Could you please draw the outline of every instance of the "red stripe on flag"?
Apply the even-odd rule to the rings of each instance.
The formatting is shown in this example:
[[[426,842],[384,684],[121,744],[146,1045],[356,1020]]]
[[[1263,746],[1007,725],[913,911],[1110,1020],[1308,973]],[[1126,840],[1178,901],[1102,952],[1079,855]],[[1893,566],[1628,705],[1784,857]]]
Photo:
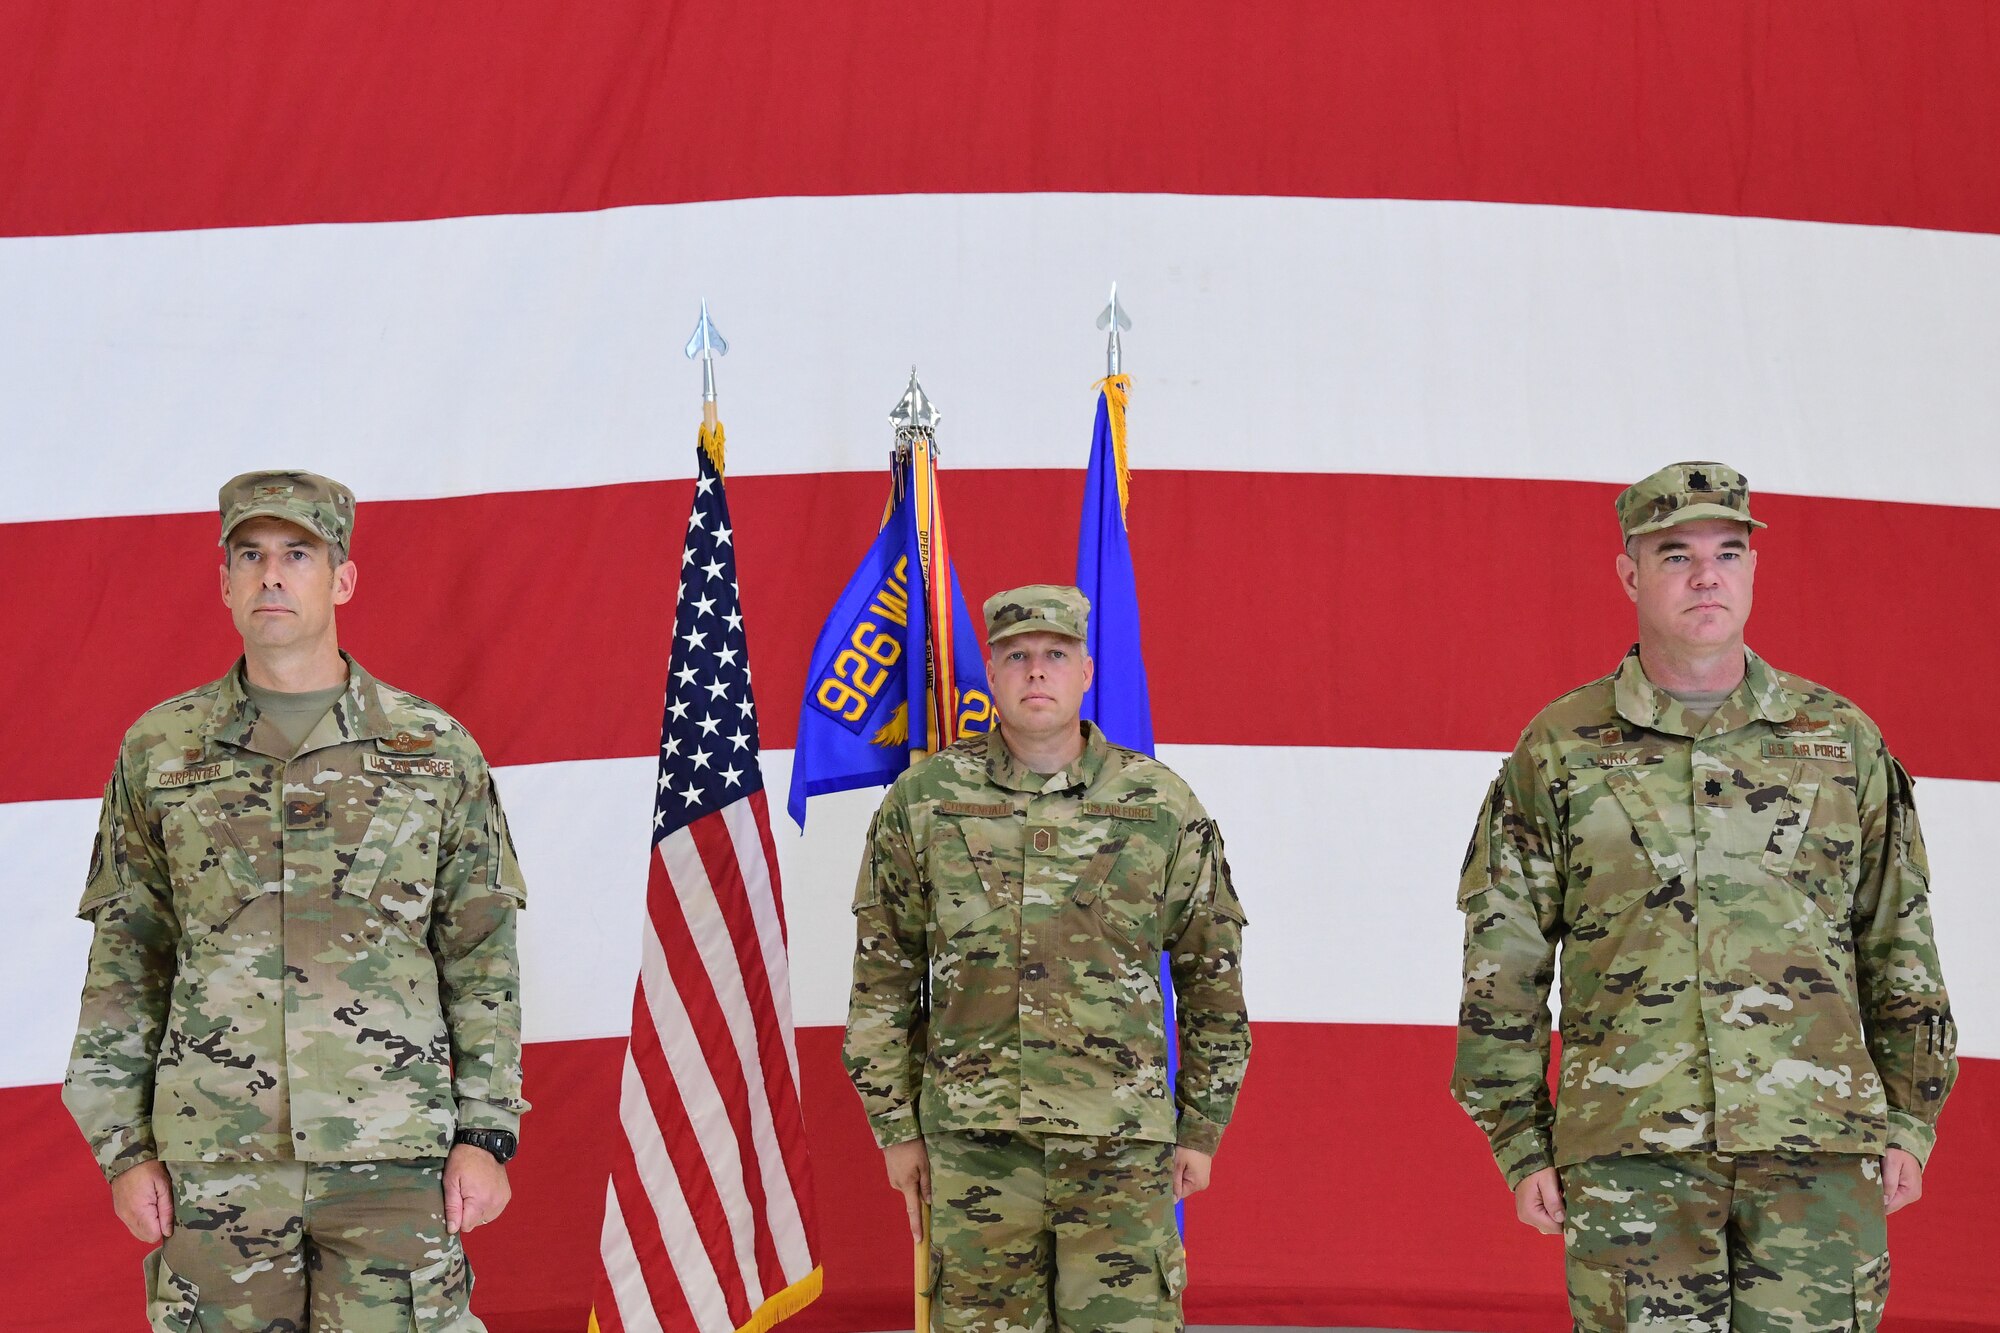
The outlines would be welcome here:
[[[770,861],[759,867],[745,867],[738,859],[735,844],[719,814],[696,822],[690,827],[728,931],[748,1001],[767,1109],[781,1159],[777,1164],[789,1182],[810,1245],[815,1232],[811,1214],[802,1113],[792,1074],[786,1033],[781,1029],[766,967],[762,937],[752,912],[745,883],[746,871],[769,878]],[[790,1285],[772,1250],[770,1268],[763,1271],[767,1296]],[[758,1253],[761,1267],[767,1256],[768,1229],[760,1226]],[[763,1162],[760,1153],[745,1162],[746,1173]],[[767,1216],[760,1208],[758,1215],[761,1225]]]
[[[675,1080],[662,1045],[656,1019],[640,988],[635,1002],[630,1051],[696,1231],[727,1300],[732,1318],[739,1327],[755,1306],[745,1287],[732,1242],[733,1230],[705,1152],[690,1122],[690,1098]],[[672,892],[656,859],[648,895]],[[706,1006],[708,997],[681,991],[684,1005]],[[639,1270],[644,1275],[668,1272],[642,1261]]]
[[[607,1283],[601,1282],[591,1311],[597,1322],[598,1333],[626,1333],[624,1321]]]
[[[598,1322],[598,1333],[625,1333],[624,1316],[618,1313],[618,1301],[612,1298],[612,1290],[601,1274],[598,1283],[598,1295],[592,1298],[590,1310]]]
[[[674,1271],[655,1212],[628,1143],[614,1149],[611,1174],[614,1197],[642,1274],[670,1274]],[[663,1328],[674,1333],[697,1328],[693,1312],[678,1282],[646,1282],[648,1300]]]
[[[753,1221],[754,1250],[758,1272],[766,1287],[756,1303],[780,1290],[785,1284],[770,1285],[766,1275],[777,1265],[766,1218],[768,1203],[754,1139],[745,1071],[728,1026],[722,999],[697,946],[690,924],[676,891],[649,894],[649,910],[675,986],[685,1002],[691,1028],[713,1077],[736,1144],[744,1192]],[[748,1319],[752,1306],[738,1312],[732,1303],[731,1314],[739,1326]],[[690,835],[713,815],[682,831]],[[664,860],[665,843],[654,859]],[[671,880],[673,871],[667,867],[664,878]]]
[[[1216,1164],[1215,1184],[1188,1204],[1195,1249],[1189,1323],[1462,1329],[1567,1329],[1560,1247],[1520,1226],[1482,1138],[1442,1090],[1454,1040],[1450,1028],[1256,1022],[1253,1070]],[[603,1110],[617,1083],[623,1040],[530,1043],[524,1055],[532,1100],[522,1155],[509,1167],[515,1198],[503,1217],[466,1238],[478,1284],[473,1306],[495,1333],[580,1330],[594,1279],[588,1259],[615,1140]],[[130,1238],[109,1207],[108,1192],[51,1085],[0,1089],[0,1179],[32,1207],[0,1211],[0,1255],[17,1255],[6,1333],[61,1333],[130,1327],[141,1296],[134,1281],[107,1279],[105,1256],[131,1251]],[[1996,1328],[1991,1221],[2000,1148],[2000,1060],[1965,1060],[1921,1203],[1889,1219],[1897,1276],[1885,1331],[1966,1333]],[[840,1061],[840,1028],[803,1028],[800,1053],[817,1177],[841,1216],[823,1237],[827,1293],[786,1330],[896,1329],[910,1314],[910,1254],[901,1198],[883,1180],[881,1158]],[[1309,1185],[1338,1180],[1351,1196],[1377,1201],[1366,1210],[1317,1205]]]
[[[55,234],[565,211],[702,199],[942,192],[1094,191],[1483,200],[1770,216],[1981,231],[2000,228],[2000,54],[1985,5],[1951,3],[1605,5],[1589,0],[1470,6],[1446,0],[1364,0],[1325,6],[1281,0],[1107,0],[1087,6],[1044,0],[1013,6],[1002,24],[917,0],[810,6],[757,3],[694,6],[613,0],[577,7],[499,0],[265,6],[225,0],[19,0],[0,9],[0,234]],[[882,51],[926,76],[921,100],[876,75]]]
[[[705,869],[713,901],[725,925],[748,1004],[744,1018],[751,1023],[757,1047],[754,1070],[732,1046],[731,1057],[744,1075],[746,1101],[757,1093],[750,1086],[753,1073],[763,1085],[766,1110],[776,1127],[782,1124],[772,1110],[781,1104],[795,1123],[799,1112],[781,1037],[777,1031],[771,995],[754,921],[750,918],[742,874],[731,839],[719,814],[698,820],[688,828]],[[755,1241],[760,1278],[766,1297],[788,1286],[778,1257],[763,1197],[765,1163],[751,1126],[744,1143],[743,1174],[758,1192]],[[718,997],[718,1007],[729,1002]]]
[[[1130,519],[1157,736],[1164,743],[1508,750],[1532,713],[1561,691],[1610,671],[1634,635],[1632,608],[1614,582],[1613,484],[1373,475],[1139,471]],[[691,482],[660,483],[361,504],[356,557],[368,570],[359,596],[340,611],[342,640],[378,676],[450,708],[502,765],[657,754],[670,624],[647,609],[671,604]],[[1772,662],[1840,690],[1876,717],[1900,758],[1921,776],[2000,780],[2000,752],[1965,721],[1962,693],[1910,682],[1977,680],[2000,655],[2000,618],[1979,613],[1981,572],[2000,568],[2000,510],[1759,494],[1759,588],[1749,641]],[[10,585],[8,641],[41,649],[0,654],[0,698],[36,701],[8,718],[9,753],[34,760],[0,765],[0,801],[95,797],[110,772],[120,731],[145,708],[219,674],[241,649],[215,596],[214,516],[182,515],[0,525],[0,569],[36,571]],[[812,642],[847,573],[875,536],[884,478],[875,472],[743,477],[729,482],[766,748],[791,746]],[[1081,471],[954,471],[954,561],[970,601],[1023,582],[1070,580]],[[1869,633],[1828,632],[1828,559],[1893,563],[1896,595],[1868,599]],[[1261,705],[1216,708],[1213,654],[1191,651],[1191,634],[1225,646],[1231,697]],[[1185,606],[1222,609],[1190,629]],[[146,577],[132,577],[129,552],[148,552]],[[505,531],[537,533],[534,542],[493,542]],[[450,617],[413,618],[447,597]],[[580,594],[575,568],[594,571]]]
[[[750,806],[754,816],[765,865],[770,868],[780,865],[774,841],[766,795],[761,788],[750,796]],[[780,935],[781,952],[789,952],[789,934],[783,896],[773,872],[773,906],[776,913]],[[788,1022],[796,1015],[787,1015]]]

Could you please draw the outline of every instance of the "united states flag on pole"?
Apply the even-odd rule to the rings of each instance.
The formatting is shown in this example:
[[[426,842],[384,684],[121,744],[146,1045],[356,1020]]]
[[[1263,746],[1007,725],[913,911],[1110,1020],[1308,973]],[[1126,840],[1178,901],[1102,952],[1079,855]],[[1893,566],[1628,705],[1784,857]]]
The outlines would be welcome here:
[[[805,1307],[821,1290],[810,1171],[800,1104],[781,892],[758,756],[757,725],[722,470],[722,431],[702,432],[696,484],[682,557],[657,779],[640,972],[618,1106],[622,1130],[607,1190],[591,1333],[757,1333]]]

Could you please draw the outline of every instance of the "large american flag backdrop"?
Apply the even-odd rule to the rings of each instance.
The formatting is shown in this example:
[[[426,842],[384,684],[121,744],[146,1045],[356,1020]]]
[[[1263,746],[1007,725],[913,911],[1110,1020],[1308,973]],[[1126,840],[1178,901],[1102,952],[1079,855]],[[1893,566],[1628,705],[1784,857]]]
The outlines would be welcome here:
[[[72,915],[118,733],[144,706],[221,672],[234,644],[214,591],[214,486],[251,465],[310,465],[357,488],[360,591],[341,623],[360,661],[463,717],[494,759],[532,893],[523,936],[530,1098],[512,1211],[471,1238],[481,1310],[496,1332],[581,1329],[592,1293],[640,936],[698,380],[677,351],[704,295],[734,344],[721,369],[742,608],[753,644],[765,784],[784,790],[811,637],[882,514],[889,410],[914,361],[943,412],[944,490],[966,595],[1070,573],[1102,341],[1091,322],[1113,277],[1132,311],[1132,522],[1159,746],[1223,820],[1250,918],[1246,964],[1258,1053],[1212,1189],[1188,1208],[1195,1321],[1562,1328],[1558,1247],[1519,1228],[1481,1141],[1445,1093],[1460,946],[1453,880],[1482,785],[1535,707],[1615,664],[1631,625],[1611,568],[1616,487],[1670,459],[1720,456],[1750,475],[1769,523],[1753,642],[1770,658],[1861,700],[1919,778],[1943,951],[1969,1058],[1921,1204],[1897,1218],[1892,1330],[2000,1328],[1989,1217],[2000,1188],[1999,730],[1989,716],[2000,612],[2000,37],[1980,4],[1229,3],[842,4],[233,3],[25,0],[0,9],[0,863],[7,934],[0,969],[0,1321],[10,1330],[128,1328],[139,1317],[139,1258],[57,1099],[88,935]],[[836,1057],[851,939],[847,904],[872,792],[816,800],[809,836],[776,826],[827,1293],[790,1328],[894,1328],[910,1307],[899,1211]]]

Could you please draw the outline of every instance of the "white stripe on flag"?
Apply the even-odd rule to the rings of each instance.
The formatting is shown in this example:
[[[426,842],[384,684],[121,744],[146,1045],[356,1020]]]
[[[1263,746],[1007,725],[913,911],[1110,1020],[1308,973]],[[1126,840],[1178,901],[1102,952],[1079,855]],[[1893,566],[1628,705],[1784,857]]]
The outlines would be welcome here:
[[[1190,782],[1223,829],[1251,925],[1245,936],[1245,977],[1255,1021],[1448,1025],[1455,1021],[1463,924],[1451,895],[1476,807],[1503,756],[1496,752],[1309,747],[1164,745],[1160,757]],[[633,998],[602,979],[638,973],[649,841],[632,829],[632,811],[649,809],[659,769],[656,756],[509,766],[495,774],[531,894],[555,885],[564,898],[558,911],[532,906],[520,918],[526,1038],[535,1043],[623,1036],[630,1031]],[[0,804],[0,892],[6,893],[12,949],[0,971],[0,1008],[11,1024],[0,1046],[0,1086],[60,1083],[76,1023],[75,990],[86,966],[91,929],[73,915],[98,823],[96,799]],[[2000,970],[1984,962],[2000,955],[2000,896],[1992,893],[1988,830],[2000,826],[2000,783],[1918,776],[1917,798],[1932,864],[1933,910],[1965,1056],[2000,1059]],[[882,792],[873,788],[816,797],[805,834],[781,825],[776,840],[793,940],[790,983],[795,1022],[807,1029],[841,1025],[851,984],[853,871]],[[793,752],[768,749],[759,756],[770,792],[786,790]],[[1375,946],[1328,969],[1324,941],[1364,938]],[[1338,838],[1305,836],[1332,808],[1348,812]]]
[[[702,1329],[725,1333],[734,1328],[724,1293],[713,1270],[658,1125],[643,1081],[628,1049],[621,1092],[621,1122],[632,1149],[641,1182],[654,1209],[662,1239],[683,1295]],[[752,1296],[752,1306],[761,1302],[761,1297]]]
[[[614,1180],[607,1180],[606,1205],[600,1245],[600,1253],[610,1280],[618,1315],[627,1333],[665,1333],[650,1300],[638,1259],[620,1208]],[[629,1049],[626,1064],[630,1067]]]
[[[751,801],[742,799],[720,811],[735,850],[758,935],[766,973],[791,1072],[795,1092],[800,1088],[794,1019],[785,940],[779,917],[775,891]],[[795,1281],[802,1274],[787,1272],[788,1279]]]
[[[802,1275],[814,1267],[801,1214],[775,1130],[745,985],[729,933],[691,831],[683,828],[660,841],[660,854],[683,907],[687,925],[715,991],[715,1000],[732,1036],[748,1089],[752,1136],[766,1195],[766,1216],[784,1273]]]
[[[755,1257],[755,1220],[749,1205],[735,1131],[713,1073],[700,1046],[682,996],[668,969],[662,945],[649,914],[644,923],[640,980],[649,1014],[675,1085],[675,1094],[697,1141],[729,1225],[732,1243],[749,1304],[754,1308],[765,1299]],[[628,1064],[634,1063],[628,1047]]]
[[[0,520],[210,510],[216,481],[268,457],[269,422],[285,421],[285,459],[337,475],[367,500],[614,483],[690,474],[662,443],[685,430],[678,396],[662,392],[657,350],[704,294],[740,343],[729,362],[730,434],[757,444],[732,460],[732,474],[880,471],[880,399],[903,385],[909,347],[924,347],[924,380],[947,406],[951,468],[1076,468],[1104,336],[1073,316],[1115,271],[1138,307],[1142,467],[1572,478],[1623,484],[1692,449],[1731,461],[1762,491],[2000,506],[2000,458],[1985,444],[2000,413],[2000,377],[1986,372],[2000,290],[2000,236],[1611,209],[1430,201],[1090,194],[782,198],[426,221],[37,238],[0,244],[0,411],[12,449]],[[1921,442],[1884,465],[1883,441]]]

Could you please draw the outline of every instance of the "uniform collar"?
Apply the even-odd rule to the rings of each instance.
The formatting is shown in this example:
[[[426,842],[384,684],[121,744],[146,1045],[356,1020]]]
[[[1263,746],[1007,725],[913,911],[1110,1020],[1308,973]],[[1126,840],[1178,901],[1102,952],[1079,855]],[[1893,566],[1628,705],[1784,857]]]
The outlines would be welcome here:
[[[1094,724],[1087,721],[1081,723],[1085,740],[1084,749],[1078,758],[1054,775],[1045,777],[1022,764],[1008,748],[997,725],[987,734],[986,768],[989,778],[997,785],[1008,790],[1036,794],[1050,793],[1079,787],[1088,789],[1097,779],[1110,755],[1110,747]]]
[[[1780,723],[1790,720],[1797,712],[1797,701],[1774,670],[1746,646],[1744,679],[1707,719],[1690,716],[1683,705],[1645,676],[1636,643],[1623,659],[1614,678],[1614,697],[1617,714],[1638,726],[1663,733],[1691,738],[1706,734],[1724,734],[1759,720]]]
[[[299,754],[351,741],[379,739],[397,734],[383,698],[383,686],[343,650],[341,655],[349,670],[346,688],[301,745]],[[256,742],[257,725],[261,715],[245,690],[245,661],[241,657],[220,682],[216,705],[204,730],[209,739],[289,760],[290,755],[277,755]]]

